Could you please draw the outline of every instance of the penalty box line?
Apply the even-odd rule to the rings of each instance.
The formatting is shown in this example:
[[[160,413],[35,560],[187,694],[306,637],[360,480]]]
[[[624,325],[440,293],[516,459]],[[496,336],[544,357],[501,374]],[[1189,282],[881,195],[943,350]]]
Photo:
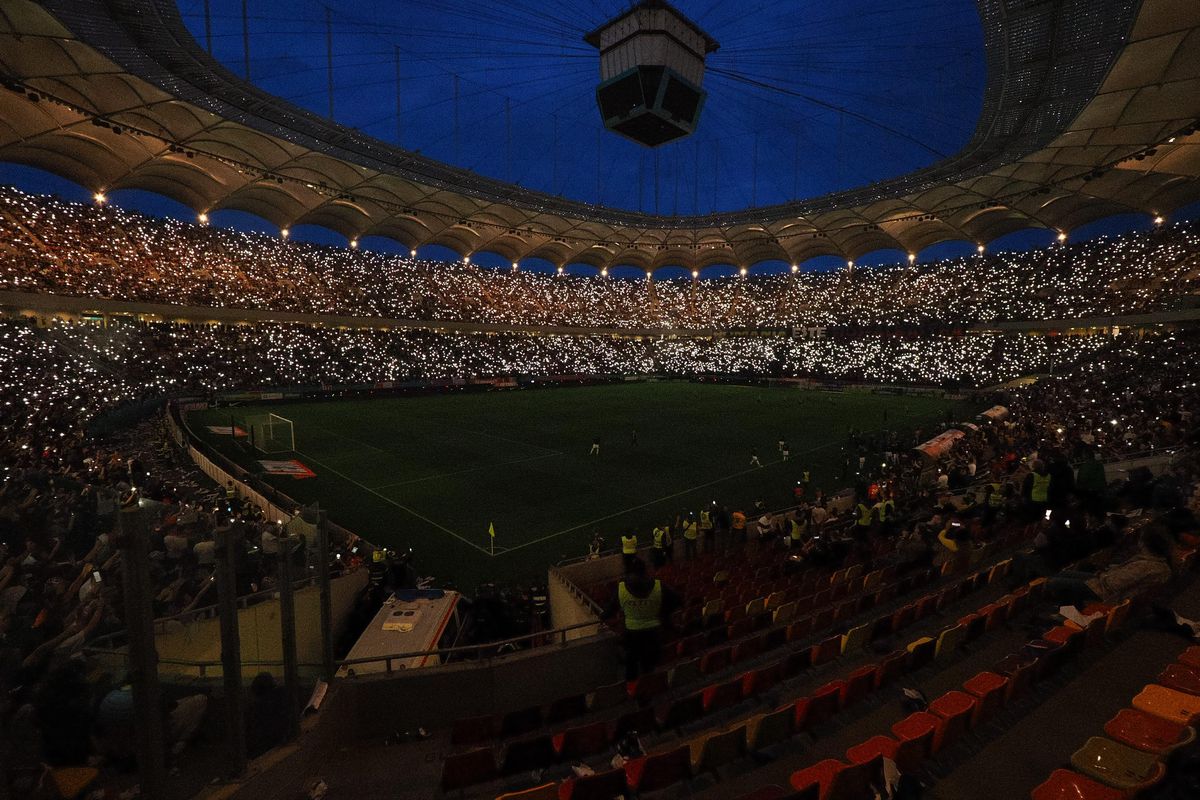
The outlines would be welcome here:
[[[715,485],[740,476],[760,471],[768,467],[791,462],[793,458],[786,460],[782,458],[764,463],[762,467],[753,467],[698,485],[628,508],[610,514],[509,548],[506,552],[511,552],[562,536],[593,525],[610,520],[641,509]],[[805,455],[838,445],[838,442],[831,442],[799,452],[795,455]]]
[[[463,469],[445,473],[440,473],[419,478],[410,479],[381,485],[373,488],[378,489],[390,488],[434,480],[516,464],[532,461],[558,457],[565,454],[559,453],[546,453],[544,454]]]
[[[440,530],[486,555],[492,555],[488,548],[483,547],[423,515],[411,508],[403,505],[373,489],[351,478],[310,455],[297,450],[297,454],[329,471],[365,491]]]

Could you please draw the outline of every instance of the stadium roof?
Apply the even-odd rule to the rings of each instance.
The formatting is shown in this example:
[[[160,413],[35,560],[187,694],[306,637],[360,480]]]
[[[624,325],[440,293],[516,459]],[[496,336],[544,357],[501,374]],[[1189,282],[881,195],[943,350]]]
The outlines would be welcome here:
[[[560,264],[702,267],[720,263],[743,265],[775,259],[797,263],[822,254],[853,258],[886,247],[914,253],[939,241],[960,239],[983,243],[1028,226],[1068,231],[1096,218],[1129,210],[1161,214],[1200,198],[1200,4],[1185,0],[979,0],[989,74],[982,112],[971,141],[956,155],[901,178],[801,202],[701,216],[669,217],[589,205],[497,181],[397,148],[292,105],[238,78],[212,59],[189,35],[172,0],[0,0],[0,77],[8,87],[0,120],[0,159],[46,168],[98,191],[133,187],[161,193],[201,211],[230,208],[252,212],[282,227],[317,223],[351,238],[389,236],[411,247],[438,243],[463,254],[489,250],[514,261],[535,256]]]

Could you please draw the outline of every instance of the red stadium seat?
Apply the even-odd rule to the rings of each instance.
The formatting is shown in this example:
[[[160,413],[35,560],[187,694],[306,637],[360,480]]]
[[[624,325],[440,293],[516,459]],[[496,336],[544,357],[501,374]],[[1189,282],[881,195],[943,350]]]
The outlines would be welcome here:
[[[559,800],[611,800],[615,797],[624,795],[627,791],[627,779],[625,769],[615,769],[610,771],[599,773],[590,776],[568,779],[559,786]]]
[[[812,665],[817,666],[826,663],[835,659],[840,655],[841,649],[841,634],[831,636],[812,648]]]
[[[742,681],[739,677],[726,682],[708,687],[703,690],[703,697],[705,712],[710,713],[735,705],[742,700]]]
[[[1155,753],[1164,753],[1195,741],[1196,734],[1194,728],[1135,709],[1122,709],[1104,725],[1105,735],[1114,740],[1143,751]]]
[[[591,755],[604,751],[609,745],[608,723],[600,721],[569,729],[554,736],[553,742],[556,750],[562,760],[571,761],[579,760]]]
[[[966,692],[976,698],[976,704],[971,723],[972,727],[980,724],[998,712],[1005,702],[1006,691],[1009,685],[1009,679],[993,672],[981,672],[964,683],[963,688]]]
[[[878,668],[876,665],[868,665],[854,670],[848,674],[840,693],[839,704],[841,708],[845,708],[861,700],[873,691],[875,685]]]
[[[1158,676],[1155,682],[1169,688],[1195,695],[1200,695],[1200,672],[1181,664],[1169,664]]]
[[[1031,800],[1127,800],[1127,794],[1121,791],[1107,786],[1079,773],[1065,769],[1059,769],[1054,771],[1048,779],[1033,790],[1031,794]]]
[[[629,788],[639,793],[649,793],[672,786],[691,777],[691,767],[690,748],[686,745],[671,750],[632,760],[625,765],[625,772]]]
[[[930,702],[929,711],[942,718],[935,736],[933,748],[934,753],[940,752],[946,747],[952,745],[962,737],[970,727],[972,715],[976,705],[974,698],[964,692],[953,690]]]
[[[880,664],[876,674],[876,689],[881,688],[908,672],[909,653],[905,650],[897,650],[886,656]]]
[[[814,786],[819,786],[819,800],[859,800],[873,796],[871,787],[873,783],[877,783],[882,768],[881,759],[877,758],[860,764],[847,764],[835,759],[825,759],[810,767],[792,773],[789,780],[792,787],[798,791],[810,790]]]
[[[809,705],[806,724],[810,726],[822,724],[830,719],[838,712],[840,698],[845,682],[838,680],[826,684],[814,692]]]

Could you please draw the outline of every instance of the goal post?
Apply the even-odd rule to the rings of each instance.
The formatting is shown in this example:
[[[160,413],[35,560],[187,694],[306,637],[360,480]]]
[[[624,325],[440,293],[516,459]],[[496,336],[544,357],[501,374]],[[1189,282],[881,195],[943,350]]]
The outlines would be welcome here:
[[[254,448],[263,453],[278,453],[291,452],[295,450],[294,430],[293,421],[272,413],[267,415],[248,418],[246,422],[248,427],[250,442]]]

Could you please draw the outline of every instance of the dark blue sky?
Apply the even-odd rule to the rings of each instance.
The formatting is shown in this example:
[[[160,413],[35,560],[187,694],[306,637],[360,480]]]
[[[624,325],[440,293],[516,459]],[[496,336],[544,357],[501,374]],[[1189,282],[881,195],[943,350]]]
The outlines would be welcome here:
[[[705,87],[709,94],[696,135],[651,151],[602,129],[593,93],[599,78],[598,54],[581,36],[627,6],[620,0],[409,0],[387,3],[350,0],[275,2],[249,0],[250,78],[261,87],[323,115],[328,114],[325,8],[331,18],[335,120],[432,157],[542,191],[632,209],[655,211],[655,164],[657,160],[657,210],[662,213],[700,213],[814,196],[910,171],[957,149],[969,138],[977,118],[984,79],[980,25],[973,0],[920,1],[840,0],[836,3],[682,0],[676,4],[722,44],[709,59]],[[241,0],[210,0],[213,55],[237,74],[244,73]],[[207,42],[202,0],[180,0],[185,21],[202,46]],[[400,59],[400,120],[396,113],[396,53]]]
[[[704,213],[811,197],[903,174],[955,151],[969,139],[977,118],[985,79],[980,25],[974,0],[840,0],[830,3],[766,0],[677,0],[676,4],[722,45],[708,60],[706,103],[696,135],[651,151],[602,129],[593,93],[599,78],[598,55],[581,36],[627,6],[622,0],[407,0],[400,2],[349,0],[248,1],[250,77],[258,86],[318,113],[327,115],[326,8],[331,21],[335,120],[391,142],[490,176],[571,198],[666,214]],[[210,0],[212,54],[236,74],[244,73],[241,0]],[[81,198],[74,188],[37,172],[0,165],[0,181]],[[192,218],[192,212],[162,198],[135,192],[113,192],[112,201],[154,213]],[[179,0],[184,20],[202,47],[208,44],[203,0]],[[236,212],[217,212],[213,223],[276,232],[262,221]],[[1048,232],[1025,232],[997,244],[1020,248],[1051,241]],[[971,252],[973,243],[941,244],[921,255],[928,258]],[[340,237],[321,229],[296,229],[297,238],[344,245]],[[904,254],[880,253],[862,261],[892,263]],[[1096,228],[1104,232],[1126,228],[1130,221],[1113,220]],[[387,242],[366,241],[363,245],[388,250]],[[430,256],[450,256],[431,247]]]

